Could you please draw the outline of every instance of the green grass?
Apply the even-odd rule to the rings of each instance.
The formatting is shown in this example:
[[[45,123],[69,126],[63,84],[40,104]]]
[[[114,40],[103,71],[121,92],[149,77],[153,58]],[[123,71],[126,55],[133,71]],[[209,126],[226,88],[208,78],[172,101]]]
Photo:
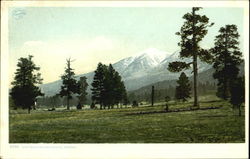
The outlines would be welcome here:
[[[27,114],[27,111],[10,111],[10,133],[9,135],[10,143],[240,143],[245,142],[245,138],[244,115],[239,117],[235,111],[231,109],[230,105],[226,102],[218,100],[211,101],[205,100],[199,104],[202,108],[211,107],[221,107],[218,109],[202,110],[177,112],[128,115],[132,113],[143,112],[159,111],[164,109],[163,103],[158,103],[155,107],[146,106],[135,108],[129,108],[106,110],[86,110],[76,111],[78,110],[49,112],[47,111],[32,111],[31,114]],[[189,107],[193,104],[191,102],[183,103],[177,103],[172,102],[169,110]]]

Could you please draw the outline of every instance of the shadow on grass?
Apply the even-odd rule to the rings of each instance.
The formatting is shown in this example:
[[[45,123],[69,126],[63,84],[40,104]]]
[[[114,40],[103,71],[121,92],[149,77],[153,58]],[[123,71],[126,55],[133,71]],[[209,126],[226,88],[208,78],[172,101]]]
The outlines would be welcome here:
[[[125,115],[138,115],[151,114],[162,113],[166,113],[181,112],[192,111],[203,110],[218,109],[222,108],[220,107],[207,107],[205,108],[191,108],[179,109],[175,109],[167,111],[164,110],[160,111],[154,111],[142,112],[128,113]]]

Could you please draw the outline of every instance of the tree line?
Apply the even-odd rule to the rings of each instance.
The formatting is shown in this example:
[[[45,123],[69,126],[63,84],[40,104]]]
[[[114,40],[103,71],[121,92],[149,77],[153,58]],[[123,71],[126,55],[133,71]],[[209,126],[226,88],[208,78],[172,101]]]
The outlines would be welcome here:
[[[71,66],[72,60],[67,58],[66,63],[67,61],[64,74],[61,76],[62,82],[60,92],[52,97],[43,97],[44,95],[41,91],[37,84],[41,84],[43,79],[41,78],[41,74],[36,72],[40,70],[40,68],[36,66],[32,60],[33,56],[29,55],[29,58],[20,58],[17,65],[17,70],[15,74],[15,79],[12,83],[13,87],[10,93],[11,101],[11,105],[14,105],[15,108],[20,107],[24,109],[28,109],[29,114],[32,108],[35,109],[35,103],[42,103],[49,106],[52,106],[52,109],[55,109],[55,105],[59,103],[67,106],[68,111],[72,105],[76,105],[78,109],[82,109],[82,107],[87,101],[87,89],[88,85],[86,76],[81,77],[78,81],[76,80],[74,70]],[[95,108],[96,103],[100,105],[100,109],[110,108],[114,108],[114,105],[127,105],[128,102],[126,89],[121,77],[118,72],[114,69],[112,65],[107,66],[101,63],[99,63],[97,68],[95,72],[93,83],[91,84],[92,88],[92,101],[91,108]]]

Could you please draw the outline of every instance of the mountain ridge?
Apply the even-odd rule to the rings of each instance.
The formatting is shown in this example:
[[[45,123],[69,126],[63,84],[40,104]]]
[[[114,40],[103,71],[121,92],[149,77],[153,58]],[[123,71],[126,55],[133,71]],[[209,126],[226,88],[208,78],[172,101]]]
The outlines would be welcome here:
[[[139,53],[129,57],[122,59],[117,62],[113,64],[114,69],[118,71],[122,78],[128,91],[135,90],[149,84],[161,81],[164,79],[172,80],[170,79],[177,79],[180,73],[174,73],[167,71],[167,67],[169,63],[179,59],[179,52],[178,50],[172,53],[167,52],[163,51],[153,48],[149,48]],[[61,78],[59,80],[45,84],[41,85],[40,87],[42,91],[47,96],[52,96],[56,94],[60,91],[60,87],[62,83]],[[80,77],[85,76],[87,77],[87,82],[89,86],[87,91],[90,93],[90,89],[92,81],[93,81],[94,71],[84,74],[80,74],[75,76],[78,81]],[[199,61],[200,70],[204,71],[210,68],[211,66],[204,64]],[[186,70],[185,72],[189,77],[191,74],[191,70]],[[186,59],[182,61],[188,62],[192,59]]]

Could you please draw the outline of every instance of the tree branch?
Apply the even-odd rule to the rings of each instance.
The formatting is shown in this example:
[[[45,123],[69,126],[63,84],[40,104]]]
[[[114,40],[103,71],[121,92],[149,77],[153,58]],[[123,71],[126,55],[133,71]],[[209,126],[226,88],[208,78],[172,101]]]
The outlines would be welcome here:
[[[194,62],[192,62],[188,63],[179,61],[177,61],[169,63],[168,68],[169,71],[172,72],[179,72],[185,69],[189,69],[191,64]]]

